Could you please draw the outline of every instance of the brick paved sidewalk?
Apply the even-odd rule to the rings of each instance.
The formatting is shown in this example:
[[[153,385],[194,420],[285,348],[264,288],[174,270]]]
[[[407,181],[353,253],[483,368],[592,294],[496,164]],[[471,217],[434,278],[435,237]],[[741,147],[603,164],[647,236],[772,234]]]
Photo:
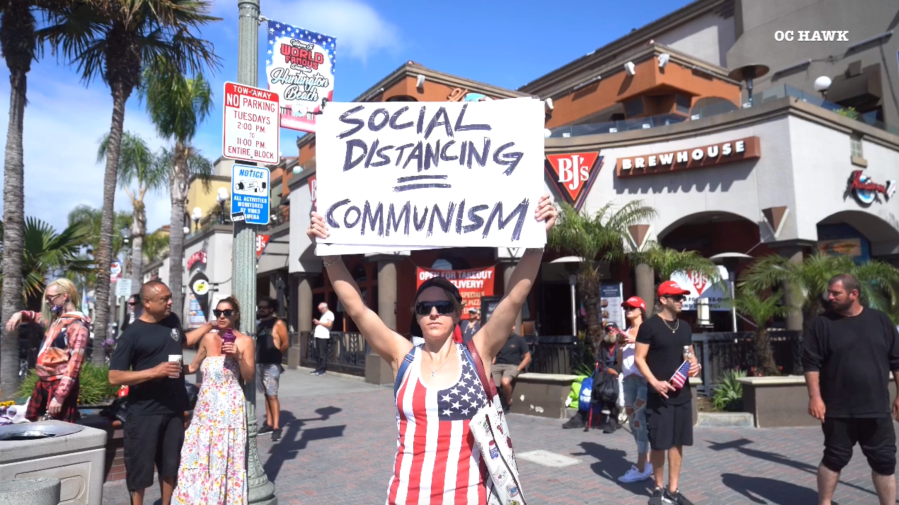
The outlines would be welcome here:
[[[384,504],[396,445],[396,427],[392,403],[392,389],[368,387],[348,379],[300,377],[301,373],[291,372],[301,382],[316,380],[328,381],[330,391],[338,390],[342,380],[355,393],[282,398],[283,420],[287,422],[282,441],[274,445],[266,435],[259,439],[259,453],[269,478],[275,481],[280,504],[299,505]],[[816,503],[815,473],[821,454],[823,436],[818,428],[760,429],[695,429],[695,446],[686,449],[680,489],[697,504],[755,504],[796,505]],[[562,421],[510,414],[509,419],[517,452],[541,449],[576,458],[581,462],[565,468],[550,468],[528,461],[519,461],[526,494],[531,504],[581,504],[612,503],[623,505],[648,503],[649,482],[625,485],[616,482],[635,459],[635,444],[625,429],[609,436],[597,431],[561,430]],[[835,498],[839,505],[876,503],[868,467],[858,449],[850,465],[844,470]],[[129,503],[123,482],[104,486],[104,505],[123,505]],[[158,499],[158,490],[148,490],[146,504]]]

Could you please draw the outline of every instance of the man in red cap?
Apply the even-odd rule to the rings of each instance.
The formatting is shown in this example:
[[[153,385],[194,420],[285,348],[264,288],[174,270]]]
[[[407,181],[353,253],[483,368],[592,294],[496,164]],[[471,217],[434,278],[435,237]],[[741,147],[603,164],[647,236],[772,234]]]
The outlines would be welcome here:
[[[649,431],[650,457],[656,486],[649,501],[649,505],[661,505],[665,503],[684,505],[693,505],[681,492],[678,484],[684,446],[693,445],[691,392],[688,379],[685,375],[684,361],[689,360],[689,376],[697,375],[700,368],[696,361],[691,341],[692,332],[688,323],[678,319],[686,295],[690,293],[673,281],[665,281],[658,288],[658,296],[661,312],[645,321],[639,328],[636,342],[635,361],[640,372],[647,380],[649,388],[645,415]],[[667,490],[663,483],[666,452],[668,457],[669,477]]]

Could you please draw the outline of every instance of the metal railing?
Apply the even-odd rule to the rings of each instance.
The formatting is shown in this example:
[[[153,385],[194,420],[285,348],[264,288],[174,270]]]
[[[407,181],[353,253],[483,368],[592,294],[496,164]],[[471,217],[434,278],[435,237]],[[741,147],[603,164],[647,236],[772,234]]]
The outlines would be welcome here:
[[[589,358],[586,354],[583,344],[579,342],[576,336],[565,335],[561,336],[536,336],[531,335],[523,337],[528,343],[531,354],[531,362],[526,371],[530,373],[559,374],[570,374]]]
[[[562,126],[551,129],[550,138],[563,138],[646,129],[689,121],[694,121],[704,118],[737,111],[734,105],[729,102],[722,101],[705,106],[693,107],[688,116],[673,114],[665,114],[641,118],[586,124]],[[758,106],[764,103],[786,97],[792,97],[822,108],[845,115],[849,118],[850,111],[842,106],[826,100],[820,96],[803,91],[788,85],[780,85],[763,90],[755,94],[753,98],[754,105]],[[877,119],[872,113],[867,114],[856,114],[854,119],[874,127],[894,134],[899,135],[899,128],[888,125]]]
[[[366,357],[370,352],[370,348],[360,333],[331,332],[329,341],[327,365],[328,370],[360,376],[365,376],[365,363]],[[316,346],[311,332],[300,332],[298,338],[301,351],[300,367],[316,368],[317,363]],[[297,337],[292,335],[292,339]]]

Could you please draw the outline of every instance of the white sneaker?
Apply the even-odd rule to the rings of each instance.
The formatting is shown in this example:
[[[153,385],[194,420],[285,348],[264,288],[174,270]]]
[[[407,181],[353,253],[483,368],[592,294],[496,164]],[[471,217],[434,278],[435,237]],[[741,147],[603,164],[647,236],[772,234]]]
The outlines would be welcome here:
[[[642,481],[647,479],[652,476],[652,465],[647,462],[645,468],[644,473],[639,471],[636,466],[632,465],[631,469],[629,469],[627,473],[619,478],[619,482],[626,483],[630,483]]]

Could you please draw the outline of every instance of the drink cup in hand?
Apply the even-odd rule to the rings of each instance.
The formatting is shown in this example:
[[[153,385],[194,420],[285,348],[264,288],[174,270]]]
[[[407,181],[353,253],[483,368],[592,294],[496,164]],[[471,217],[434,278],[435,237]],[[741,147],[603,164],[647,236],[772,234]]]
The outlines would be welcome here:
[[[233,330],[228,328],[222,337],[223,343],[223,351],[228,345],[232,352],[227,353],[229,354],[233,353],[233,347],[236,340],[236,335],[234,335]]]
[[[179,373],[175,375],[171,375],[168,377],[175,379],[179,377],[180,377],[180,373],[182,365],[182,359],[183,359],[182,355],[169,355],[168,357],[168,361],[171,362],[177,363],[179,366]]]

